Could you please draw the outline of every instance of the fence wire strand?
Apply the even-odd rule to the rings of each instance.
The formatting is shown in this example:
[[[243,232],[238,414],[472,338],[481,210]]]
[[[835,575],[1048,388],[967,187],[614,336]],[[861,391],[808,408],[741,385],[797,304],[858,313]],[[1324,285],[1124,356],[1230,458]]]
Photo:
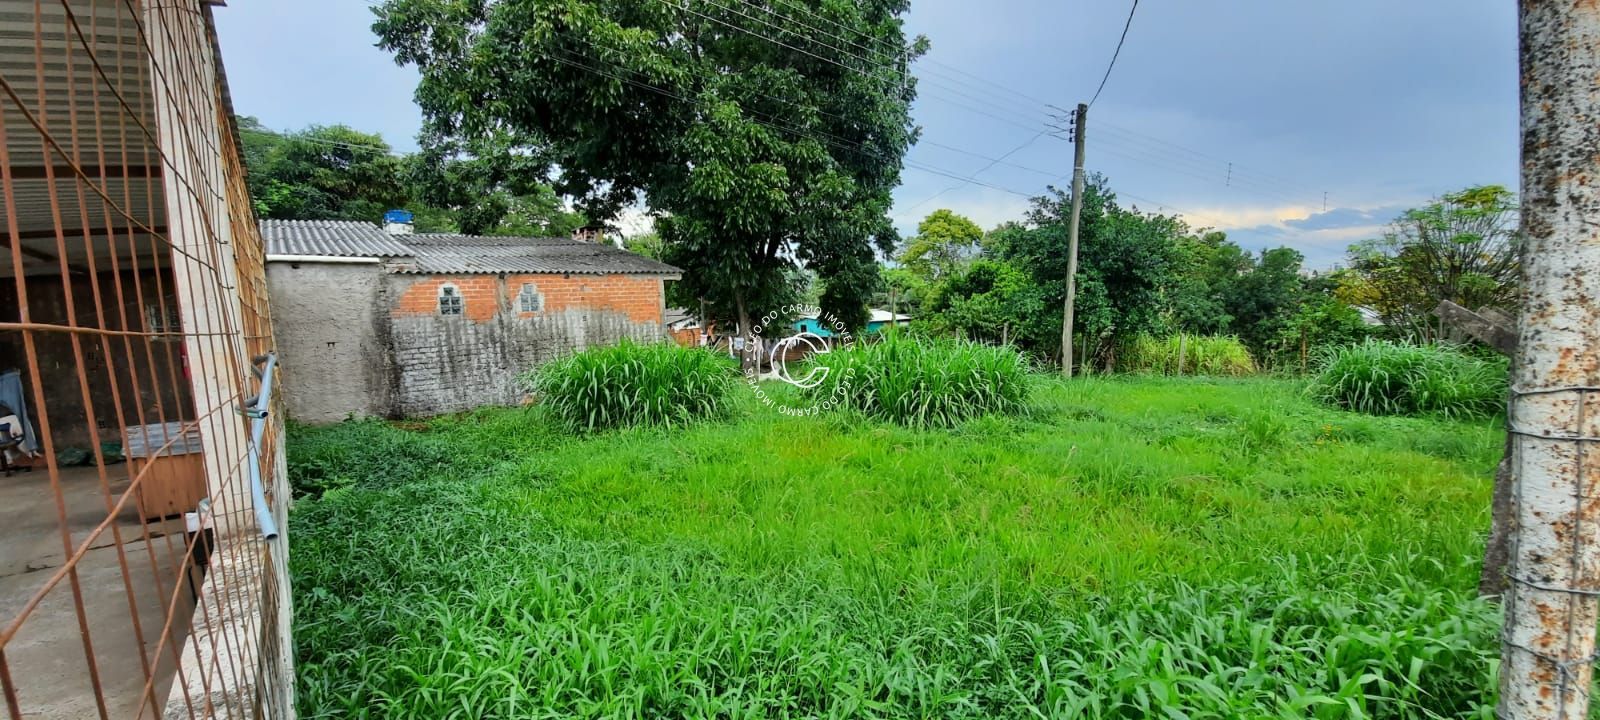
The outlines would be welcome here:
[[[1518,567],[1522,559],[1522,533],[1514,533],[1510,556],[1513,562],[1504,577],[1515,587],[1504,595],[1506,617],[1515,616],[1517,604],[1525,600],[1515,586],[1566,596],[1564,626],[1567,630],[1557,652],[1531,646],[1516,639],[1509,624],[1503,628],[1499,637],[1503,654],[1514,652],[1524,654],[1549,667],[1555,674],[1557,689],[1553,703],[1560,708],[1557,717],[1565,718],[1566,698],[1574,694],[1588,704],[1593,680],[1593,667],[1600,658],[1600,651],[1572,658],[1573,634],[1581,621],[1577,616],[1580,605],[1600,603],[1600,587],[1583,587],[1572,583],[1580,583],[1585,574],[1581,564],[1584,504],[1596,500],[1586,496],[1587,448],[1589,443],[1600,442],[1600,436],[1588,435],[1588,394],[1600,391],[1600,386],[1576,385],[1533,388],[1511,387],[1507,409],[1507,433],[1518,438],[1572,443],[1574,447],[1573,470],[1577,479],[1576,491],[1568,495],[1573,503],[1570,554],[1565,559],[1569,583],[1559,583],[1529,576],[1531,569]],[[1573,431],[1559,431],[1548,428],[1537,429],[1516,425],[1518,403],[1529,398],[1568,394],[1575,395]],[[1513,445],[1513,517],[1520,518],[1526,503],[1524,489],[1527,476],[1523,462],[1523,449],[1520,442]],[[1497,717],[1505,717],[1502,707],[1496,711]]]

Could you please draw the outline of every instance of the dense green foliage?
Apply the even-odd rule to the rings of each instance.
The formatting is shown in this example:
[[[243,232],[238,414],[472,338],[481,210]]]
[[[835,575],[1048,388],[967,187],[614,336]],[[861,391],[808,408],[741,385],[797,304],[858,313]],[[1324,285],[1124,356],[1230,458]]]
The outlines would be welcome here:
[[[1368,340],[1362,343],[1334,348],[1325,352],[1313,389],[1316,395],[1329,403],[1356,411],[1380,415],[1433,414],[1449,417],[1485,417],[1501,412],[1506,403],[1508,376],[1504,359],[1473,356],[1441,345],[1414,345],[1389,341]]]
[[[1474,597],[1475,557],[1487,519],[1488,477],[1502,438],[1492,425],[1352,415],[1318,405],[1282,380],[1043,379],[1031,414],[985,417],[944,432],[780,414],[755,404],[734,408],[738,421],[673,429],[639,428],[573,440],[535,408],[486,411],[401,427],[371,422],[292,430],[289,447],[315,445],[321,461],[354,484],[298,504],[291,518],[296,653],[301,717],[1240,717],[1487,717],[1492,700],[1497,609]],[[448,447],[447,469],[423,476],[373,450],[416,442]]]
[[[1124,349],[1121,367],[1127,371],[1175,374],[1237,376],[1252,374],[1258,369],[1249,351],[1237,337],[1177,334],[1161,337],[1144,335],[1136,338]]]
[[[1518,225],[1518,213],[1514,194],[1503,186],[1492,185],[1474,187],[1446,195],[1425,206],[1407,211],[1392,223],[1385,236],[1353,245],[1350,253],[1352,276],[1343,291],[1350,300],[1374,308],[1399,338],[1422,341],[1455,337],[1451,329],[1440,327],[1433,312],[1441,300],[1448,300],[1475,311],[1485,306],[1513,312],[1520,290],[1520,257],[1522,242]]]
[[[700,420],[718,417],[726,412],[733,373],[720,356],[697,348],[687,348],[668,343],[641,344],[626,340],[616,345],[591,348],[535,368],[522,376],[522,381],[537,402],[548,409],[554,419],[571,429],[586,431],[643,425],[678,427]]]
[[[831,400],[836,409],[916,427],[947,427],[988,414],[1017,414],[1025,408],[1030,386],[1028,362],[1016,349],[941,338],[919,338],[900,333],[889,333],[878,342],[862,343],[813,358],[817,365],[829,370],[823,383],[808,391],[814,401]]]
[[[300,132],[281,134],[263,127],[254,117],[237,118],[243,145],[248,184],[257,214],[265,218],[366,220],[376,223],[386,210],[406,206],[411,196],[404,180],[404,160],[394,155],[390,146],[378,135],[361,132],[342,125],[310,127]]]
[[[971,339],[993,342],[1004,340],[1009,343],[1025,322],[1024,312],[1039,296],[1023,271],[1005,262],[980,258],[954,272],[949,273],[942,281],[932,285],[931,296],[924,306],[928,314],[922,317],[922,323],[940,332],[955,331]]]
[[[417,232],[464,232],[474,234],[565,237],[588,222],[583,215],[566,210],[564,201],[547,186],[536,182],[501,180],[498,184],[470,172],[470,165],[452,165],[446,168],[430,166],[425,155],[397,155],[382,137],[342,126],[314,126],[301,131],[281,133],[268,129],[253,117],[238,117],[250,192],[257,214],[263,218],[360,220],[377,223],[387,209],[403,208],[413,211]]]
[[[932,282],[952,274],[963,262],[978,254],[984,232],[976,223],[947,209],[941,209],[933,212],[919,223],[917,235],[907,239],[897,256],[898,262],[910,272],[925,282]]]
[[[379,419],[352,420],[315,431],[294,429],[297,441],[287,445],[290,485],[296,496],[319,496],[330,491],[354,486],[373,487],[410,484],[438,477],[452,467],[455,457],[448,443],[437,437],[384,432],[387,426]]]
[[[1359,313],[1336,296],[1339,276],[1304,274],[1301,253],[1285,247],[1251,253],[1214,231],[1194,232],[1179,219],[1122,207],[1104,177],[1095,176],[1086,188],[1082,218],[1075,338],[1083,368],[1128,369],[1127,349],[1146,336],[1164,337],[1181,333],[1236,336],[1258,363],[1292,367],[1318,347],[1362,340],[1369,332]],[[885,272],[885,280],[911,298],[921,326],[934,333],[956,333],[990,342],[1008,341],[1041,358],[1059,358],[1067,257],[1070,197],[1055,191],[1036,199],[1024,222],[1005,224],[984,236],[979,254],[943,251],[941,264],[910,265]],[[903,263],[917,250],[944,247],[928,238],[966,237],[952,232],[929,233],[925,228],[901,251]],[[935,229],[957,227],[960,217],[939,209],[923,224]],[[919,268],[940,268],[939,272],[918,272]]]
[[[839,4],[807,0],[797,6],[871,51],[838,62],[839,49],[793,10],[756,12],[708,1],[680,5],[649,0],[553,0],[491,3],[480,0],[387,0],[377,7],[378,44],[421,73],[416,98],[426,118],[421,143],[434,164],[466,163],[493,176],[545,177],[594,219],[606,220],[639,201],[658,213],[665,260],[686,270],[673,292],[680,305],[707,303],[715,316],[748,331],[753,320],[793,299],[792,270],[801,265],[822,278],[822,309],[852,327],[862,327],[876,275],[874,248],[887,252],[895,236],[887,215],[903,158],[915,135],[908,111],[916,90],[907,64],[924,50],[925,40],[908,41],[901,26],[906,0],[864,0]]]
[[[1161,330],[1163,287],[1170,278],[1174,238],[1181,234],[1183,225],[1172,217],[1146,214],[1119,206],[1104,177],[1096,175],[1086,187],[1081,218],[1077,304],[1077,331],[1095,346],[1095,355],[1103,357],[1103,350],[1142,333]],[[1059,357],[1062,312],[1068,256],[1068,219],[1071,203],[1068,194],[1052,189],[1049,195],[1035,199],[1024,223],[1005,224],[986,238],[984,256],[1014,267],[1026,277],[1026,283],[1007,294],[1004,304],[1010,314],[1011,337],[1023,348],[1041,357]]]

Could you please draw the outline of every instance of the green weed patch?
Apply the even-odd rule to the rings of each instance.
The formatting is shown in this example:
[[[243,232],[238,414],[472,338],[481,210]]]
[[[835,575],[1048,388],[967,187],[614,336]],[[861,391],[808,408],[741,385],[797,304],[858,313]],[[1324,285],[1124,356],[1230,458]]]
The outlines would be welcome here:
[[[785,416],[737,397],[727,422],[672,428],[643,426],[573,439],[539,408],[484,411],[403,429],[374,422],[293,430],[290,446],[294,477],[360,477],[299,502],[291,518],[300,712],[303,717],[484,718],[567,717],[1170,717],[1397,718],[1486,717],[1492,702],[1497,609],[1473,597],[1491,474],[1502,438],[1492,423],[1352,415],[1313,402],[1296,383],[1267,379],[1039,378],[1027,412],[985,415],[934,431],[837,415]],[[408,439],[445,452],[446,473],[395,468],[370,448]]]

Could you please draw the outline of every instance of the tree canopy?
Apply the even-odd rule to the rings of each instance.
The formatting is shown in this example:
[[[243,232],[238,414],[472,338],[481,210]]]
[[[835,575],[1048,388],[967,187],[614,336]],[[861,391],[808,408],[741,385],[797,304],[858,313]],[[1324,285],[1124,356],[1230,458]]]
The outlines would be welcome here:
[[[900,264],[927,282],[952,274],[962,263],[977,255],[984,232],[975,222],[948,209],[940,209],[932,213],[919,224],[917,234],[907,240],[897,257]]]
[[[1447,194],[1425,206],[1404,212],[1382,237],[1352,245],[1349,258],[1354,275],[1343,290],[1349,300],[1375,309],[1387,324],[1419,339],[1430,340],[1440,336],[1440,329],[1432,313],[1442,299],[1476,310],[1486,306],[1504,310],[1514,309],[1519,295],[1521,240],[1515,194],[1500,185],[1485,185]]]
[[[479,175],[498,181],[539,174],[592,218],[604,221],[637,200],[663,215],[658,224],[666,259],[686,270],[676,290],[681,299],[705,299],[719,317],[738,319],[740,326],[795,294],[793,269],[803,266],[821,277],[823,310],[859,327],[878,278],[874,249],[887,253],[897,238],[886,216],[904,153],[915,138],[907,110],[916,92],[906,64],[925,48],[925,41],[908,42],[901,27],[906,0],[795,3],[855,41],[851,53],[842,53],[809,23],[768,7],[755,17],[741,9],[695,0],[679,5],[649,0],[546,0],[490,3],[483,0],[387,0],[377,9],[379,44],[422,72],[416,98],[424,113],[423,150],[436,172],[470,161]]]
[[[361,132],[343,125],[313,126],[299,133],[281,134],[265,129],[255,118],[245,117],[238,121],[248,173],[248,184],[258,215],[270,218],[295,219],[377,219],[386,210],[406,205],[411,196],[403,180],[404,162],[380,136]]]
[[[550,186],[534,181],[490,187],[491,178],[481,173],[472,162],[451,163],[446,174],[433,172],[422,155],[398,155],[381,136],[358,131],[343,125],[313,126],[301,131],[282,133],[265,128],[255,117],[237,117],[248,175],[247,182],[257,214],[263,218],[362,220],[376,223],[387,209],[402,208],[412,210],[418,231],[521,236],[568,236],[589,222],[582,214],[569,211]]]
[[[1306,273],[1300,252],[1280,246],[1253,254],[1214,230],[1193,231],[1178,218],[1121,206],[1105,177],[1096,175],[1087,182],[1081,211],[1076,342],[1087,345],[1086,364],[1114,368],[1118,351],[1138,336],[1183,333],[1237,336],[1261,362],[1303,361],[1302,348],[1359,339],[1369,332],[1358,312],[1335,296],[1343,276]],[[949,210],[936,210],[921,225],[900,258],[924,262],[886,270],[884,275],[904,287],[901,297],[920,298],[920,326],[939,332],[956,332],[987,341],[1005,340],[1047,359],[1059,353],[1067,260],[1069,195],[1053,188],[1036,198],[1022,222],[1009,222],[983,235],[975,257],[944,248],[960,248],[972,238],[972,225]],[[946,271],[932,272],[936,259],[945,259]]]

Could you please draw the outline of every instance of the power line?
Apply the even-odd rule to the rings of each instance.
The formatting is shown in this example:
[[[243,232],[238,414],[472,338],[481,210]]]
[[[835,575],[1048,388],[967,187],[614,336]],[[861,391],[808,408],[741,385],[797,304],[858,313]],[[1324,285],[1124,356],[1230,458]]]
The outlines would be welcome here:
[[[990,165],[967,177],[938,167],[902,158],[903,167],[997,190],[1022,197],[1032,197],[1029,193],[978,180],[975,176],[1001,162],[1007,157],[1025,148],[1040,137],[1048,135],[1048,131],[1036,131],[1035,135],[1022,145],[1008,152],[1000,158],[989,158]],[[804,130],[751,118],[753,122],[831,144],[837,147],[849,149],[883,159],[893,159],[881,153],[871,150],[858,143],[852,142],[825,132],[817,131],[823,138]],[[534,52],[550,59],[616,79],[646,89],[667,95],[684,102],[690,103],[694,101],[656,86],[608,73],[596,68],[535,50]],[[770,38],[727,23],[721,23],[738,31],[775,42]],[[763,93],[756,92],[755,94],[798,107],[804,107],[795,103]],[[821,113],[843,120],[842,117],[817,109]],[[715,20],[685,7],[691,13]],[[1015,123],[1010,123],[1031,130],[1037,129]],[[747,108],[742,108],[751,113],[761,114]],[[618,68],[630,72],[637,72],[624,68]],[[792,47],[780,42],[784,47]],[[1003,121],[1010,121],[994,116]]]
[[[977,176],[999,164],[1012,155],[1026,148],[1041,137],[1046,136],[1046,132],[1041,131],[1030,137],[1024,142],[997,158],[992,158],[988,164],[968,176],[955,178],[965,183],[985,185],[1024,197],[1031,197],[1031,195],[992,185],[976,180]],[[904,216],[939,197],[962,186],[958,184],[946,188],[896,213],[896,217]]]
[[[863,146],[824,132],[818,132],[822,137],[798,128],[784,126],[756,118],[748,118],[751,122],[829,144],[887,160],[893,158]],[[535,50],[534,52],[549,59],[621,81],[689,103],[694,101],[659,87],[620,76],[574,61]],[[987,187],[1023,197],[1031,197],[1027,193],[966,177],[944,169],[902,158],[903,167]]]
[[[1004,161],[1004,157],[997,158],[931,140],[919,140],[918,146],[927,146],[940,148],[952,152],[980,159],[992,161],[997,164],[1006,166],[1053,178],[1060,177],[1060,172],[1045,170],[1016,163]]]
[[[807,55],[881,82],[887,79],[783,41],[771,36],[698,11],[689,7],[687,0],[677,6],[686,12],[722,25],[730,29]],[[1042,123],[1030,125],[932,93],[929,98],[1027,130],[1036,130]],[[713,0],[701,0],[712,6],[763,24],[783,32],[788,30],[767,20],[752,16],[739,10],[721,5]],[[833,45],[808,37],[807,39],[843,55],[870,65],[872,61],[864,57],[848,53]],[[960,90],[929,83],[936,89],[980,102],[984,101]],[[781,18],[793,20],[768,9],[769,13]],[[796,23],[814,30],[810,25]],[[835,39],[843,39],[833,35],[828,35]],[[886,59],[894,59],[887,56],[880,56]]]
[[[1222,169],[1190,162],[1188,166],[1179,165],[1182,159],[1164,158],[1143,147],[1135,146],[1122,146],[1114,142],[1101,148],[1105,152],[1166,170],[1166,171],[1185,175],[1242,192],[1250,193],[1278,203],[1318,207],[1313,203],[1307,203],[1277,192],[1266,186],[1258,186],[1255,181],[1235,175],[1230,181],[1223,174]]]
[[[1054,106],[1038,97],[980,77],[954,66],[925,58],[918,64],[942,66],[957,74],[974,79],[970,81],[941,76],[918,76],[926,85],[922,97],[1025,130],[1037,131],[1040,116]],[[820,25],[824,23],[867,40],[874,39],[864,31],[850,27],[786,0],[780,0],[784,5],[818,22],[814,23],[762,6],[761,10],[774,18],[787,21],[839,43],[835,45],[813,37],[808,39],[842,56],[870,65],[869,55],[892,62],[906,59],[865,45],[847,36],[826,31]],[[768,35],[689,8],[685,0],[679,7],[696,16],[717,23],[734,31],[778,45],[877,80],[889,80]],[[1293,203],[1278,189],[1295,183],[1261,173],[1258,181],[1242,166],[1234,164],[1234,179],[1225,180],[1225,184],[1247,186],[1247,190]],[[1163,139],[1108,124],[1102,127],[1111,132],[1129,135],[1129,142],[1158,143],[1192,156],[1227,164],[1232,162]],[[1138,146],[1138,151],[1147,155],[1164,157],[1164,161],[1198,167],[1205,173],[1215,172],[1215,168],[1192,159],[1172,156],[1170,151]],[[713,0],[703,0],[714,7],[783,32],[794,32],[769,21]],[[1096,97],[1100,94],[1119,55],[1137,6],[1136,0]],[[948,97],[945,93],[984,105],[1007,104],[1003,111],[1019,111],[1014,117],[1001,114]],[[757,92],[760,96],[801,108],[807,107],[782,98]],[[841,45],[863,50],[863,56],[848,52]],[[840,116],[818,108],[811,109],[842,121]],[[986,94],[991,98],[977,97],[962,88]],[[1005,93],[1022,98],[1028,102],[1009,99]],[[1136,157],[1146,162],[1160,163],[1148,158]],[[1319,203],[1304,203],[1315,208]]]
[[[868,71],[850,66],[838,61],[783,42],[777,39],[734,24],[730,22],[697,11],[689,7],[689,0],[685,0],[678,7],[684,11],[725,26],[733,30],[747,34],[832,64],[871,79],[882,81],[884,78],[875,76]],[[735,9],[725,7],[711,0],[701,0],[723,11],[730,11],[748,19],[756,20],[774,27],[778,27]],[[813,38],[807,39],[844,54],[836,48]],[[852,55],[853,58],[862,59]]]
[[[1101,123],[1101,129],[1121,133],[1133,138],[1164,146],[1198,158],[1223,164],[1234,162],[1229,159],[1210,154],[1151,135],[1113,124]],[[1243,173],[1259,176],[1263,180],[1275,185],[1294,186],[1301,192],[1309,192],[1309,188],[1297,186],[1297,182],[1234,163],[1235,175]]]
[[[940,89],[983,102],[1008,103],[1029,113],[1049,115],[1048,111],[1040,114],[1039,108],[1052,109],[1052,104],[1014,89],[969,73],[955,66],[929,58],[920,58],[919,63],[925,73],[935,73],[927,64],[946,68],[937,72],[950,73],[943,76],[935,74],[931,76],[918,75],[918,79]],[[901,54],[897,56],[862,44],[842,35],[829,32],[792,16],[783,14],[762,5],[763,10],[772,16],[788,21],[837,41],[860,49],[869,55],[892,62],[907,62],[905,47],[898,48]],[[864,31],[846,26],[787,0],[777,0],[785,6],[845,31],[852,32],[869,41],[874,39]],[[988,94],[995,99],[981,100],[956,89],[950,82]],[[854,59],[871,62],[866,55],[846,54]],[[1025,104],[1006,96],[1006,92],[1029,101]],[[971,80],[965,80],[948,74],[963,76]],[[1005,93],[990,89],[997,88]],[[936,80],[947,84],[941,85]]]
[[[1138,0],[1133,0],[1127,20],[1118,43],[1099,86],[1088,104],[1091,107],[1105,86],[1125,41],[1138,4]]]
[[[1019,90],[985,79],[954,66],[924,58],[923,63],[945,67],[950,72],[974,79],[966,81],[940,76],[918,78],[929,85],[925,97],[1026,130],[1036,131],[1038,127],[945,97],[938,93],[948,93],[980,103],[992,104],[1005,103],[1017,108],[1027,108],[1022,117],[1041,112],[1040,108],[1054,108],[1049,103]],[[1137,153],[1111,151],[1116,154],[1211,182],[1217,179],[1193,171],[1196,167],[1203,173],[1215,173],[1218,169],[1195,159],[1177,155],[1170,150],[1136,145],[1141,142],[1161,144],[1192,156],[1224,163],[1230,162],[1184,146],[1113,125],[1106,125],[1107,130],[1129,136],[1128,139],[1112,138],[1112,142],[1134,143],[1131,149]],[[1021,196],[1029,194],[977,180],[975,176],[999,164],[1053,177],[1054,173],[1004,161],[1037,139],[1037,134],[1022,146],[997,158],[929,140],[925,144],[987,160],[991,163],[970,176],[962,176],[946,170],[902,158],[904,168],[951,178]],[[868,55],[893,62],[900,59],[839,34],[830,33],[816,25],[762,6],[767,15],[787,21],[840,43],[835,45],[810,36],[806,39],[847,58],[871,65]],[[738,32],[809,56],[876,80],[885,81],[890,79],[818,54],[766,34],[690,8],[685,0],[680,9]],[[887,159],[882,153],[822,131],[809,132],[795,127],[751,118],[754,122],[839,147]],[[1235,173],[1224,183],[1231,186],[1237,184],[1245,191],[1272,197],[1276,200],[1299,204],[1270,189],[1288,184],[1277,179],[1256,181],[1236,165]],[[669,95],[684,102],[693,101],[655,86],[610,74],[587,65],[540,53],[550,59]],[[711,0],[703,0],[713,7],[783,32],[806,36],[762,18]],[[863,31],[852,28],[785,0],[779,0],[789,7],[819,21],[856,34],[865,39],[874,39]],[[1134,0],[1122,35],[1095,96],[1101,93],[1119,56],[1138,5]],[[757,91],[751,91],[755,95],[845,121],[837,114]],[[958,84],[991,95],[996,101],[977,97],[953,86],[940,84],[934,80]],[[866,54],[860,55],[846,51],[840,45],[860,48]],[[1026,102],[1006,98],[1005,93],[1023,98]],[[754,115],[764,115],[748,108],[743,109]],[[938,193],[953,191],[954,186]],[[628,72],[638,72],[630,69],[619,68]],[[828,136],[821,139],[816,133]],[[1191,170],[1181,169],[1186,164]]]
[[[752,122],[838,147],[885,159],[890,157],[854,142],[820,131],[813,132],[756,118],[749,118]],[[573,60],[569,57],[561,57],[540,51],[533,51],[548,59],[670,97],[686,103],[698,104],[693,100],[661,87],[619,75]],[[1024,197],[1030,194],[994,184],[985,182],[928,164],[902,159],[905,168],[982,186]],[[282,138],[286,141],[298,140],[339,147],[380,151],[390,154],[397,154],[390,148],[294,135],[269,131],[242,130],[248,132]],[[1030,144],[1045,133],[1039,132],[1026,143],[1000,158],[988,158],[991,162],[987,169]],[[795,102],[756,91],[758,96],[799,107]],[[841,116],[813,107],[819,113],[843,120]],[[761,114],[748,108],[740,109],[756,115]],[[615,69],[637,72],[612,65]],[[985,157],[969,151],[961,151],[981,157]]]

